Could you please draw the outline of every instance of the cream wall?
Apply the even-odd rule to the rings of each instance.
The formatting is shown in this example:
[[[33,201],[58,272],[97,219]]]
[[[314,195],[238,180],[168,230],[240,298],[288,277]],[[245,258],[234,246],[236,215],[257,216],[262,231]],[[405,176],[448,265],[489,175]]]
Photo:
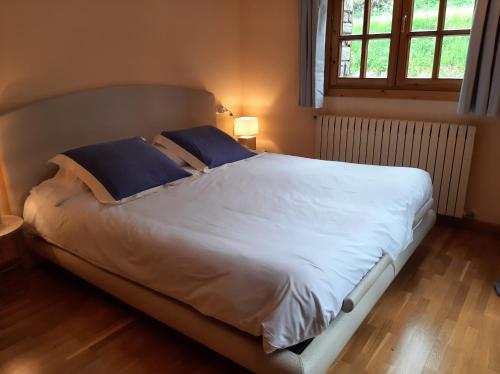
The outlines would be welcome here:
[[[259,146],[271,150],[299,155],[312,156],[314,151],[314,129],[313,110],[297,108],[298,86],[298,2],[294,0],[242,0],[242,110],[247,115],[260,115],[262,125],[262,133],[259,137]],[[500,224],[500,119],[485,119],[456,115],[456,102],[351,98],[327,98],[324,110],[329,113],[348,114],[392,118],[420,119],[475,124],[478,128],[478,132],[466,206],[467,210],[474,212],[478,220]]]
[[[245,115],[258,115],[260,122],[260,133],[258,139],[258,148],[304,156],[312,156],[314,144],[314,123],[312,110],[298,107],[298,0],[243,0],[241,12],[242,60],[242,110]]]
[[[233,0],[51,0],[7,0],[0,2],[0,112],[42,98],[82,89],[114,84],[133,83],[162,83],[202,88],[212,91],[224,103],[238,110],[240,102],[240,2]]]

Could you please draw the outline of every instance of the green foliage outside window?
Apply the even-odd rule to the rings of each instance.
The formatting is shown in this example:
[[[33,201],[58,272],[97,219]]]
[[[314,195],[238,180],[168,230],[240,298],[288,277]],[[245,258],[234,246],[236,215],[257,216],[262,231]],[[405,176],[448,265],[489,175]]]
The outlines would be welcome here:
[[[464,69],[469,40],[468,36],[444,38],[439,74],[440,78],[463,78]],[[474,5],[474,0],[448,0],[448,5],[446,10],[445,29],[456,29],[471,28]],[[410,60],[408,77],[428,77],[429,65],[429,53],[432,53],[431,60],[434,53],[434,38],[423,38],[416,43],[420,48],[410,51]],[[412,30],[435,30],[439,4],[439,0],[415,0],[415,7],[413,15]],[[391,28],[392,20],[392,6],[393,0],[371,0],[370,33],[385,32]],[[382,76],[387,72],[388,50],[383,43],[379,43],[370,48],[370,63],[366,75],[376,77]],[[353,0],[353,19],[352,34],[361,34],[362,30],[364,11],[364,0]],[[361,43],[353,43],[351,49],[351,72],[359,72],[361,60]]]

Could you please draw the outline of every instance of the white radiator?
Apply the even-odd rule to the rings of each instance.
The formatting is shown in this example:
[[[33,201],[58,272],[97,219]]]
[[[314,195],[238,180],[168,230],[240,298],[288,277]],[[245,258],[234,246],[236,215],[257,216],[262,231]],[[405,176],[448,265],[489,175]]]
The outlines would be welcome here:
[[[332,160],[366,164],[415,167],[429,171],[433,181],[435,208],[439,214],[463,218],[466,194],[476,128],[474,126],[405,120],[397,120],[331,116],[318,116],[317,121],[316,148],[316,157],[325,160]]]

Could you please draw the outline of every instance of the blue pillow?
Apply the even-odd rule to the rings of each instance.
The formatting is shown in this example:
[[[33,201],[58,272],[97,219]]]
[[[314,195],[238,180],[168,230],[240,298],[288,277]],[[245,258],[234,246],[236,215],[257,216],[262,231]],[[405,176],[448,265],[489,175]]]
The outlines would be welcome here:
[[[178,152],[178,156],[182,158],[192,166],[198,169],[203,169],[204,167],[213,168],[229,163],[234,162],[255,156],[255,153],[250,151],[241,145],[231,137],[222,131],[213,126],[201,126],[188,129],[175,131],[165,131],[161,133],[162,136],[174,143],[186,152]],[[175,151],[171,144],[164,144],[166,147]],[[188,155],[192,155],[196,160],[194,161]],[[196,159],[200,161],[197,164]]]
[[[168,158],[160,151],[139,137],[127,139],[86,146],[64,152],[50,161],[72,172],[84,182],[92,191],[98,200],[104,203],[110,203],[123,202],[133,197],[138,197],[163,185],[191,175]]]

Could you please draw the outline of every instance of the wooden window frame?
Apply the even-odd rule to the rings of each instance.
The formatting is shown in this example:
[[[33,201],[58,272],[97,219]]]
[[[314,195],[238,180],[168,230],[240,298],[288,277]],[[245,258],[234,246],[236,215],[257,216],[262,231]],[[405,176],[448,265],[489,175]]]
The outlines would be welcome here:
[[[413,0],[394,0],[392,28],[390,33],[368,34],[371,1],[365,0],[363,31],[361,35],[342,35],[343,15],[343,0],[329,0],[328,12],[325,75],[325,93],[330,96],[394,97],[441,100],[458,100],[462,79],[448,79],[438,78],[443,37],[457,35],[470,35],[470,29],[450,30],[444,29],[447,0],[440,0],[437,24],[437,29],[433,31],[411,31],[413,12]],[[366,70],[368,40],[390,38],[390,49],[387,78],[346,78],[339,77],[340,52],[340,43],[344,40],[362,40],[360,76],[363,77]],[[410,38],[419,36],[431,36],[436,38],[432,78],[425,79],[417,78],[406,78],[406,74],[409,57]]]

